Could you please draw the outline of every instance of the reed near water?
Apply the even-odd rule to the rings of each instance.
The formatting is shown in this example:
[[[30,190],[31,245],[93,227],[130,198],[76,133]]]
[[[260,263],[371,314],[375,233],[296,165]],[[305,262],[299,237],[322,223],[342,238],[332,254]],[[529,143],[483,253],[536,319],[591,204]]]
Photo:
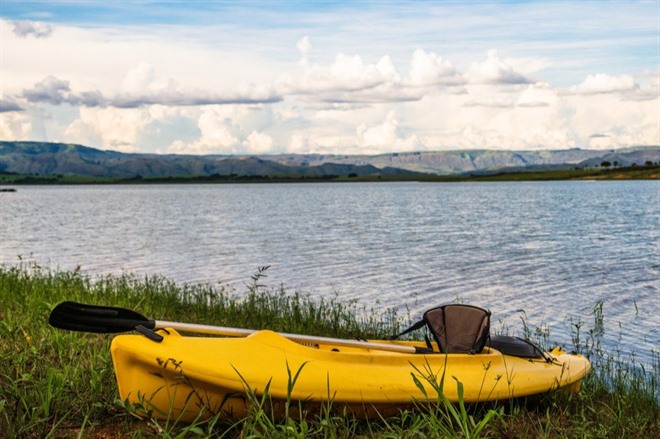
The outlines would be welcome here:
[[[261,269],[246,283],[245,291],[231,291],[218,286],[177,284],[162,277],[139,277],[131,274],[93,278],[76,271],[49,270],[34,264],[21,264],[0,267],[0,430],[5,437],[35,438],[52,437],[407,437],[660,437],[659,407],[660,351],[651,352],[652,363],[639,364],[626,348],[616,352],[603,351],[599,342],[603,325],[602,303],[594,304],[594,322],[574,322],[572,340],[566,340],[566,350],[578,350],[590,357],[594,370],[584,381],[579,394],[557,392],[490,405],[450,404],[439,396],[437,407],[401,412],[398,416],[369,421],[351,419],[329,408],[312,417],[293,415],[277,421],[268,415],[266,401],[255,399],[252,411],[247,418],[229,423],[219,416],[188,424],[140,417],[141,406],[119,401],[109,349],[112,336],[59,331],[47,325],[49,312],[57,303],[66,300],[132,308],[148,316],[166,320],[193,322],[343,338],[381,338],[398,332],[411,319],[390,309],[368,309],[354,301],[341,301],[336,297],[314,299],[304,294],[287,292],[283,287],[273,289],[262,286],[266,271]],[[543,345],[549,339],[547,331],[531,322],[522,322],[520,330],[506,329],[513,334],[526,336]],[[444,385],[458,385],[448,377]]]

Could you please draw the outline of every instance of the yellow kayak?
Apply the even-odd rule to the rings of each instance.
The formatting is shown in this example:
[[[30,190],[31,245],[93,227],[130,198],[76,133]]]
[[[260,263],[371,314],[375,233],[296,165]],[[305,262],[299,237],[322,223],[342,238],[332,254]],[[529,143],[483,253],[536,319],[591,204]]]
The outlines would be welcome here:
[[[462,383],[464,402],[494,401],[543,393],[560,388],[577,392],[581,381],[591,369],[589,361],[579,354],[569,354],[558,348],[535,358],[505,355],[493,347],[486,347],[479,354],[403,353],[371,348],[319,343],[297,343],[269,330],[256,331],[246,337],[199,337],[183,336],[171,328],[157,331],[164,338],[158,342],[142,335],[118,335],[112,341],[111,352],[121,399],[140,404],[154,416],[190,422],[198,417],[219,414],[233,418],[245,417],[253,400],[265,401],[276,415],[283,415],[287,400],[293,401],[293,408],[314,411],[331,404],[333,408],[345,409],[359,417],[393,414],[400,409],[438,401],[437,385],[444,376],[443,394],[452,402],[459,402],[458,382]],[[376,341],[381,345],[425,347],[424,342],[398,341]]]

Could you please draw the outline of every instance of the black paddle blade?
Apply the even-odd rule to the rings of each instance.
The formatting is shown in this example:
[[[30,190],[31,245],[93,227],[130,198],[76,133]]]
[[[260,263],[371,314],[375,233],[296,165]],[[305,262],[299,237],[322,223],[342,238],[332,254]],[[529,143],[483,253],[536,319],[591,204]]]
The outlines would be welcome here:
[[[155,321],[149,319],[134,311],[122,308],[83,304],[67,301],[59,304],[53,309],[49,317],[49,324],[54,327],[74,331],[98,333],[118,333],[134,330],[136,326],[141,325],[150,329],[155,329]]]

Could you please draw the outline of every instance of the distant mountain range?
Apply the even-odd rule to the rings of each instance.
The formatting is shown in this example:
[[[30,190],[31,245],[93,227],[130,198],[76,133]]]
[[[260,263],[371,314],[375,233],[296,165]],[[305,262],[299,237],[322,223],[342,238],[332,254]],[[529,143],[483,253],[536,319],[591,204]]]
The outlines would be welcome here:
[[[618,166],[643,165],[648,162],[660,162],[660,147],[639,147],[617,150],[585,150],[579,149],[532,151],[466,150],[427,152],[395,153],[368,155],[285,154],[256,156],[196,155],[173,155],[130,153],[101,150],[79,145],[57,143],[0,141],[0,172],[23,174],[55,174],[97,177],[147,177],[205,175],[261,175],[265,176],[288,175],[311,176],[346,175],[412,175],[420,173],[447,175],[458,174],[553,169],[600,166],[604,161]]]
[[[470,174],[530,170],[543,170],[582,167],[596,167],[605,162],[620,166],[643,165],[648,161],[655,163],[660,161],[660,146],[642,146],[632,148],[613,150],[584,150],[580,149],[524,151],[490,150],[463,150],[393,153],[374,155],[272,155],[268,159],[284,164],[313,166],[330,162],[339,164],[348,163],[359,165],[371,165],[378,168],[389,167],[418,172],[442,175]]]

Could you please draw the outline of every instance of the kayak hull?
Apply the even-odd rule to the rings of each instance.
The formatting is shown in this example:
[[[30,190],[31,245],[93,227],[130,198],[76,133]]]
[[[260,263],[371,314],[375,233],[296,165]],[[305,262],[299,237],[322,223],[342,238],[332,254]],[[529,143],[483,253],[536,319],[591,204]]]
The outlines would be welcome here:
[[[462,388],[464,401],[469,403],[501,400],[543,393],[560,388],[577,392],[581,381],[590,371],[590,364],[586,358],[556,349],[549,353],[552,360],[521,358],[502,354],[493,348],[486,348],[481,354],[408,354],[364,348],[297,344],[272,331],[259,331],[245,338],[188,337],[171,330],[158,332],[164,337],[161,343],[140,335],[121,335],[114,338],[111,350],[121,400],[137,405],[145,415],[187,422],[219,414],[231,418],[243,418],[250,410],[260,407],[279,417],[302,410],[308,413],[325,409],[345,410],[360,418],[393,414],[402,409],[437,402],[439,390],[450,402],[459,402],[459,382]],[[424,346],[420,343],[400,341],[378,341],[401,345]]]

